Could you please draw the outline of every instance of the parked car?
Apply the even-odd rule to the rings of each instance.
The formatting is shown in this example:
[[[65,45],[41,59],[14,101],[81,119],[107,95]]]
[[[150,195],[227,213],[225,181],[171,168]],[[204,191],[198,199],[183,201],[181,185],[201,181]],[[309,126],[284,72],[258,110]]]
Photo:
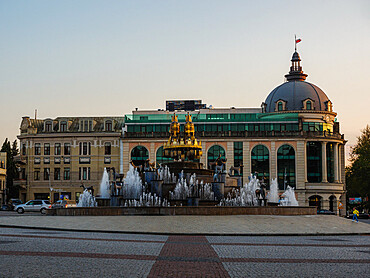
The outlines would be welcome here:
[[[335,212],[329,210],[321,209],[322,210],[318,210],[317,213],[317,214],[332,215],[336,215]]]
[[[17,205],[24,203],[19,199],[10,199],[9,203],[8,203],[11,208],[12,211]]]
[[[9,204],[4,204],[1,206],[1,210],[4,211],[12,211],[13,209],[11,205]]]
[[[20,214],[22,214],[26,211],[38,211],[44,214],[46,213],[46,209],[51,208],[51,205],[49,200],[31,200],[23,204],[18,205],[13,209]]]
[[[58,201],[54,203],[51,207],[54,208],[61,208],[76,207],[76,203],[74,201],[66,200],[58,200]]]

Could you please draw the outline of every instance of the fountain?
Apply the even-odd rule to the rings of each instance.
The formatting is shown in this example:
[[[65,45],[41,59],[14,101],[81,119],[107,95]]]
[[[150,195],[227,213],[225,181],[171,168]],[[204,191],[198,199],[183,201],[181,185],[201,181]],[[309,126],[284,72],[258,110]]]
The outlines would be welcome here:
[[[106,168],[104,168],[102,179],[100,185],[100,197],[103,198],[110,198],[110,189],[109,180],[109,176],[108,172]]]
[[[283,198],[284,196],[284,199],[280,200],[280,206],[298,206],[298,202],[296,199],[295,195],[294,188],[293,188],[289,186],[288,185],[286,190],[282,195]]]
[[[267,197],[268,203],[270,205],[274,206],[278,205],[279,201],[278,188],[277,178],[271,180],[270,190]]]
[[[82,194],[79,196],[79,200],[77,204],[77,207],[96,207],[97,205],[97,203],[94,196],[93,196],[91,191],[89,189],[85,188]]]
[[[134,168],[130,163],[129,170],[127,173],[126,178],[124,178],[124,184],[122,188],[122,195],[124,199],[139,199],[141,194],[142,194],[143,188],[142,180],[136,168]]]
[[[219,204],[219,206],[257,206],[261,204],[258,199],[257,192],[261,189],[259,181],[256,177],[256,176],[251,175],[249,178],[249,182],[245,184],[244,185],[240,190],[238,189],[234,190],[230,193],[228,194],[226,198],[222,199]]]

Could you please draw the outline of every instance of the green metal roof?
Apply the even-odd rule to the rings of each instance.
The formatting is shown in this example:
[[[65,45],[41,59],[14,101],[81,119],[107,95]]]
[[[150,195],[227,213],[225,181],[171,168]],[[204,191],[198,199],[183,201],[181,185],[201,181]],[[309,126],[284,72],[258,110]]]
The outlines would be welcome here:
[[[221,114],[199,114],[195,113],[191,115],[194,123],[199,122],[263,122],[298,122],[298,113],[243,113]],[[125,124],[136,123],[162,123],[166,122],[171,123],[173,114],[163,114],[143,115],[139,115],[125,115]],[[185,122],[186,114],[177,114],[179,122]]]

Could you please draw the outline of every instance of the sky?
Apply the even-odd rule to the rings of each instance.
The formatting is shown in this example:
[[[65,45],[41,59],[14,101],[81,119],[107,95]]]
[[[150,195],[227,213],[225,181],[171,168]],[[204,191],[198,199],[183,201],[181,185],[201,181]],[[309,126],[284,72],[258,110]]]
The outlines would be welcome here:
[[[165,107],[165,101],[171,99],[201,99],[204,103],[218,107],[259,107],[273,89],[284,82],[284,76],[289,70],[291,57],[294,51],[294,35],[302,39],[298,46],[304,72],[308,74],[307,81],[319,86],[328,96],[332,102],[348,146],[356,144],[356,138],[370,121],[369,73],[370,57],[370,1],[283,1],[189,0],[115,1],[111,0],[15,1],[0,1],[0,144],[7,138],[16,140],[22,116],[34,117],[34,110],[38,110],[37,118],[54,118],[60,116],[122,116],[136,109],[156,109]]]

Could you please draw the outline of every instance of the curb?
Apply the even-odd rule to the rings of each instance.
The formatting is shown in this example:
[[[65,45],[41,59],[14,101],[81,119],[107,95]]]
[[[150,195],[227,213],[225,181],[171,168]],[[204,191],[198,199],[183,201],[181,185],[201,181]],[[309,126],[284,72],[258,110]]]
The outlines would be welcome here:
[[[6,225],[0,224],[0,227],[5,228],[29,229],[36,230],[62,231],[76,232],[97,233],[105,233],[112,234],[110,233],[125,234],[132,234],[155,235],[176,235],[199,236],[238,236],[236,237],[243,236],[357,236],[370,236],[370,233],[303,233],[277,233],[273,234],[269,233],[240,233],[236,234],[230,233],[186,233],[164,232],[153,232],[131,231],[118,231],[96,230],[76,229],[58,228],[26,226],[10,225]]]

